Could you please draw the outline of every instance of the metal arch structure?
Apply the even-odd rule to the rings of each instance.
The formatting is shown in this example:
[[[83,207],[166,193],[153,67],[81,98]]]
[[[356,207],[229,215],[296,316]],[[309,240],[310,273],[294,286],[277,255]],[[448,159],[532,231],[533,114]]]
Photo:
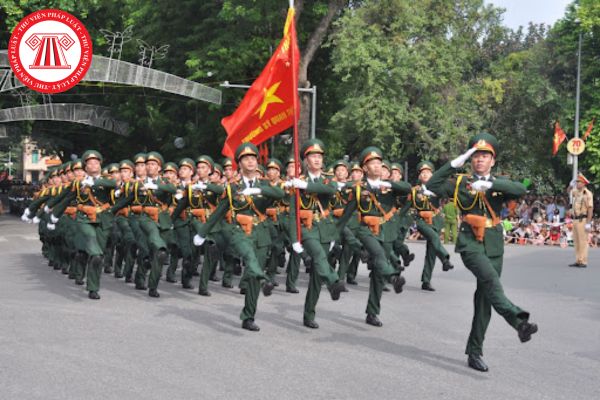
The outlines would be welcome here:
[[[222,91],[177,76],[153,69],[124,61],[113,59],[98,55],[93,55],[91,66],[82,81],[112,83],[143,87],[171,93],[220,105],[222,101]],[[24,86],[14,75],[9,65],[7,50],[0,50],[0,92],[10,91]]]
[[[4,109],[0,109],[0,123],[4,123],[29,120],[42,120],[63,121],[87,125],[99,128],[116,133],[123,136],[129,136],[129,125],[125,122],[117,120],[111,115],[111,109],[107,107],[76,103],[49,103],[51,104],[32,105],[20,107]]]

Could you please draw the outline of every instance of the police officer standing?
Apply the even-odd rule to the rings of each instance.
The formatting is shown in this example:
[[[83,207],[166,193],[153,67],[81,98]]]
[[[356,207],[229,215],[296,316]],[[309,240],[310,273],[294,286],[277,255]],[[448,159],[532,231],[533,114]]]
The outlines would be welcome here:
[[[573,240],[576,256],[576,262],[568,266],[582,268],[587,267],[588,253],[588,234],[591,229],[591,224],[593,212],[593,197],[592,192],[587,189],[589,182],[583,174],[579,173],[577,178],[570,187],[572,198],[573,232]]]

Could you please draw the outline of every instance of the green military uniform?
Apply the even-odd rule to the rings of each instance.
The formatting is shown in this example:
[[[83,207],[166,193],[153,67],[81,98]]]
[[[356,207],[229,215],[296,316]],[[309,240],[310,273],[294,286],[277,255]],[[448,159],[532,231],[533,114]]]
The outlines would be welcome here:
[[[458,217],[458,210],[454,203],[454,202],[449,201],[442,207],[444,218],[444,243],[455,243],[457,239]]]
[[[297,286],[297,281],[299,274],[299,268],[301,259],[300,255],[293,251],[291,248],[292,241],[289,232],[289,230],[284,227],[289,227],[290,223],[290,204],[292,191],[286,190],[284,198],[279,201],[280,205],[280,211],[279,218],[281,222],[280,224],[284,229],[282,230],[284,243],[289,252],[289,256],[286,268],[286,292],[295,294],[299,293]],[[287,158],[284,166],[287,171],[288,165],[296,162],[293,156]]]
[[[301,243],[303,250],[312,258],[312,267],[309,274],[309,281],[304,310],[304,325],[311,328],[318,328],[318,324],[314,321],[316,312],[316,306],[320,294],[322,282],[326,284],[333,300],[338,300],[344,287],[337,274],[328,261],[328,253],[333,241],[339,236],[328,206],[337,191],[337,184],[332,181],[321,176],[312,176],[308,173],[300,178],[294,178],[304,182],[302,190],[299,185],[299,201],[300,219],[302,224],[301,233]],[[304,158],[313,153],[324,154],[325,148],[323,142],[317,139],[313,139],[303,144],[300,155]],[[289,228],[292,243],[298,243],[296,224],[296,196],[291,196]]]
[[[104,256],[104,272],[108,274],[115,272],[113,266],[114,260],[115,252],[118,242],[119,244],[122,240],[120,235],[120,231],[113,218],[113,224],[112,228],[110,232],[106,250]],[[115,163],[111,163],[105,168],[106,172],[106,178],[110,178],[114,172],[119,172],[119,164]],[[109,204],[112,206],[115,202],[115,197],[114,193],[116,189],[112,189],[110,195]]]
[[[454,267],[449,260],[450,256],[441,243],[440,238],[440,232],[443,225],[443,218],[439,213],[439,197],[430,195],[422,183],[412,188],[411,195],[412,211],[419,233],[426,239],[426,249],[424,265],[421,278],[423,290],[434,291],[434,288],[430,284],[435,263],[436,257],[442,261],[443,265],[443,270],[448,271]],[[423,161],[418,164],[417,169],[419,175],[423,170],[428,169],[433,173],[434,167],[432,163],[428,161]]]
[[[195,232],[199,232],[216,208],[219,196],[225,191],[222,186],[206,182],[194,183],[188,183],[182,188],[181,197],[178,196],[177,205],[172,214],[172,220],[177,237],[177,241],[183,255],[182,274],[182,282],[185,288],[191,286],[190,282],[192,278],[194,269],[192,263],[193,255],[192,236]],[[202,271],[200,275],[199,294],[209,297],[208,282],[216,262],[213,258],[218,258],[218,254],[210,253],[208,248],[215,245],[210,240],[203,244],[205,255]],[[186,158],[180,161],[180,166],[186,165],[193,169],[194,164],[191,159]],[[208,159],[208,156],[202,156]]]
[[[168,256],[167,234],[171,231],[171,219],[168,207],[172,195],[176,191],[175,186],[158,177],[153,178],[149,177],[143,182],[136,181],[127,196],[119,199],[112,209],[114,214],[124,207],[130,206],[131,213],[137,215],[137,222],[141,231],[146,239],[150,252],[150,273],[148,280],[149,296],[154,297],[160,296],[157,290],[162,272],[162,267]],[[137,269],[135,278],[136,288],[141,290],[145,289],[146,271],[146,265],[144,261]],[[155,151],[147,154],[146,163],[153,161],[157,162],[161,167],[164,163],[161,155]]]
[[[162,234],[168,247],[169,257],[169,264],[166,273],[166,282],[175,283],[177,282],[176,275],[176,271],[178,266],[179,258],[181,258],[181,250],[176,237],[174,230],[170,230]],[[168,171],[178,174],[178,165],[173,162],[167,162],[163,168],[163,174]],[[169,209],[171,213],[177,203],[177,199],[174,195],[170,196],[165,204]],[[192,288],[191,283],[188,285],[183,285],[187,288]],[[177,190],[177,185],[175,183],[176,188]],[[167,181],[166,177],[164,180]]]
[[[397,203],[398,212],[396,217],[398,226],[398,234],[393,246],[395,254],[401,257],[403,262],[403,266],[406,267],[413,261],[415,256],[409,249],[405,242],[406,237],[413,222],[412,216],[410,212],[411,204],[408,197],[400,196]],[[401,165],[397,163],[391,163],[391,171],[397,170],[402,175],[404,175],[404,171]]]
[[[68,206],[76,199],[77,207],[75,222],[76,240],[79,262],[83,265],[88,261],[86,284],[90,299],[100,299],[98,295],[103,256],[113,221],[113,215],[105,210],[109,209],[110,191],[116,187],[115,180],[98,177],[88,176],[82,181],[74,181],[70,191],[59,204],[52,209],[52,216],[57,219],[65,212]],[[82,155],[82,161],[84,165],[92,159],[96,159],[102,162],[102,156],[98,151],[88,150]]]
[[[254,177],[242,177],[239,182],[227,184],[224,198],[219,203],[213,215],[200,227],[194,240],[197,245],[210,235],[216,240],[224,244],[243,260],[245,267],[240,285],[245,292],[245,305],[240,315],[243,328],[255,331],[260,330],[254,321],[260,288],[260,282],[264,279],[263,292],[268,297],[271,293],[273,286],[268,280],[264,272],[271,246],[271,238],[268,225],[266,221],[266,209],[272,205],[273,201],[281,199],[284,194],[280,188],[272,186]],[[258,151],[257,147],[250,143],[243,143],[236,151],[236,159],[239,163],[242,158],[247,156],[258,157]],[[230,223],[223,221],[227,219]]]
[[[342,281],[346,280],[351,257],[355,255],[356,261],[360,257],[361,243],[356,237],[356,232],[360,226],[358,219],[358,214],[354,213],[341,231],[340,243],[334,249],[338,252],[330,251],[330,263],[333,267],[337,259],[339,259],[338,277]],[[343,214],[353,190],[352,184],[345,182],[336,182],[338,189],[330,204],[332,210],[334,221],[337,223]],[[333,168],[334,172],[339,167],[344,167],[348,170],[351,168],[345,160],[339,160],[334,163]],[[348,280],[351,284],[355,283],[354,279],[356,274],[356,270]]]
[[[369,296],[366,310],[368,323],[377,327],[382,325],[378,318],[381,308],[380,302],[386,279],[391,279],[396,293],[400,293],[406,280],[400,276],[400,270],[390,263],[390,255],[393,251],[393,241],[397,236],[397,225],[389,223],[397,211],[395,207],[398,196],[405,195],[410,191],[410,186],[404,182],[393,182],[377,180],[371,180],[365,177],[362,182],[354,183],[352,197],[342,219],[342,223],[351,217],[352,213],[357,210],[360,216],[361,223],[356,235],[370,255],[371,265]],[[375,147],[367,147],[361,154],[361,164],[366,166],[369,161],[378,159],[382,160],[382,151]],[[387,240],[385,236],[390,236],[392,240]]]
[[[522,184],[498,177],[479,177],[472,175],[455,175],[470,153],[468,152],[444,166],[435,172],[428,183],[428,189],[441,196],[451,197],[463,215],[463,221],[460,227],[455,251],[460,253],[463,263],[477,277],[477,287],[474,297],[474,314],[466,351],[469,356],[469,366],[480,371],[487,371],[487,367],[481,358],[484,338],[490,320],[492,307],[517,331],[522,342],[529,340],[532,334],[537,332],[537,325],[528,322],[529,313],[514,305],[505,295],[500,279],[503,261],[504,245],[502,226],[498,217],[504,202],[524,195],[527,191]],[[470,138],[469,147],[473,151],[490,152],[495,158],[498,147],[496,138],[486,133],[482,133]]]
[[[279,286],[274,276],[277,274],[277,268],[285,265],[285,232],[287,232],[287,220],[284,216],[282,211],[285,211],[283,200],[274,201],[273,205],[266,210],[267,215],[269,219],[272,246],[266,272],[269,279],[275,286]],[[275,169],[281,173],[283,166],[279,159],[272,158],[267,161],[266,169]],[[279,179],[275,182],[269,182],[271,186],[278,187],[283,190],[285,182]]]
[[[137,247],[135,236],[129,222],[130,208],[125,206],[117,212],[115,216],[115,223],[119,232],[120,241],[117,245],[117,252],[114,263],[114,275],[116,279],[125,276],[127,280],[131,280],[134,266]],[[121,196],[126,197],[134,184],[134,180],[132,179],[129,181],[121,181],[121,186],[114,192],[116,200]],[[135,167],[132,161],[126,159],[119,162],[119,170],[129,169],[132,173],[132,178]]]

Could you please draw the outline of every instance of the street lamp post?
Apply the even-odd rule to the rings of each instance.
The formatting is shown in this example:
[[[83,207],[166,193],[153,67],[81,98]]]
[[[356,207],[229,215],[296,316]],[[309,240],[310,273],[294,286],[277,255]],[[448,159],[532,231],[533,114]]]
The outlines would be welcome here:
[[[581,57],[582,37],[582,33],[580,29],[579,33],[578,46],[577,78],[576,87],[576,107],[575,114],[574,137],[579,139],[579,130],[580,96],[580,91]],[[573,164],[572,179],[575,180],[577,179],[578,171],[578,155],[573,155]]]

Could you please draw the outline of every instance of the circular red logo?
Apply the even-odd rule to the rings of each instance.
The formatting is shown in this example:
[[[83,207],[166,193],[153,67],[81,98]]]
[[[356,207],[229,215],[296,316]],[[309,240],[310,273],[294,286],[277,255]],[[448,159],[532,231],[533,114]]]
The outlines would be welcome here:
[[[16,77],[25,85],[33,90],[44,93],[57,93],[67,91],[81,81],[89,69],[92,59],[92,43],[90,35],[82,23],[74,16],[61,10],[51,9],[45,9],[33,13],[22,19],[14,29],[9,42],[8,55],[10,65]]]

